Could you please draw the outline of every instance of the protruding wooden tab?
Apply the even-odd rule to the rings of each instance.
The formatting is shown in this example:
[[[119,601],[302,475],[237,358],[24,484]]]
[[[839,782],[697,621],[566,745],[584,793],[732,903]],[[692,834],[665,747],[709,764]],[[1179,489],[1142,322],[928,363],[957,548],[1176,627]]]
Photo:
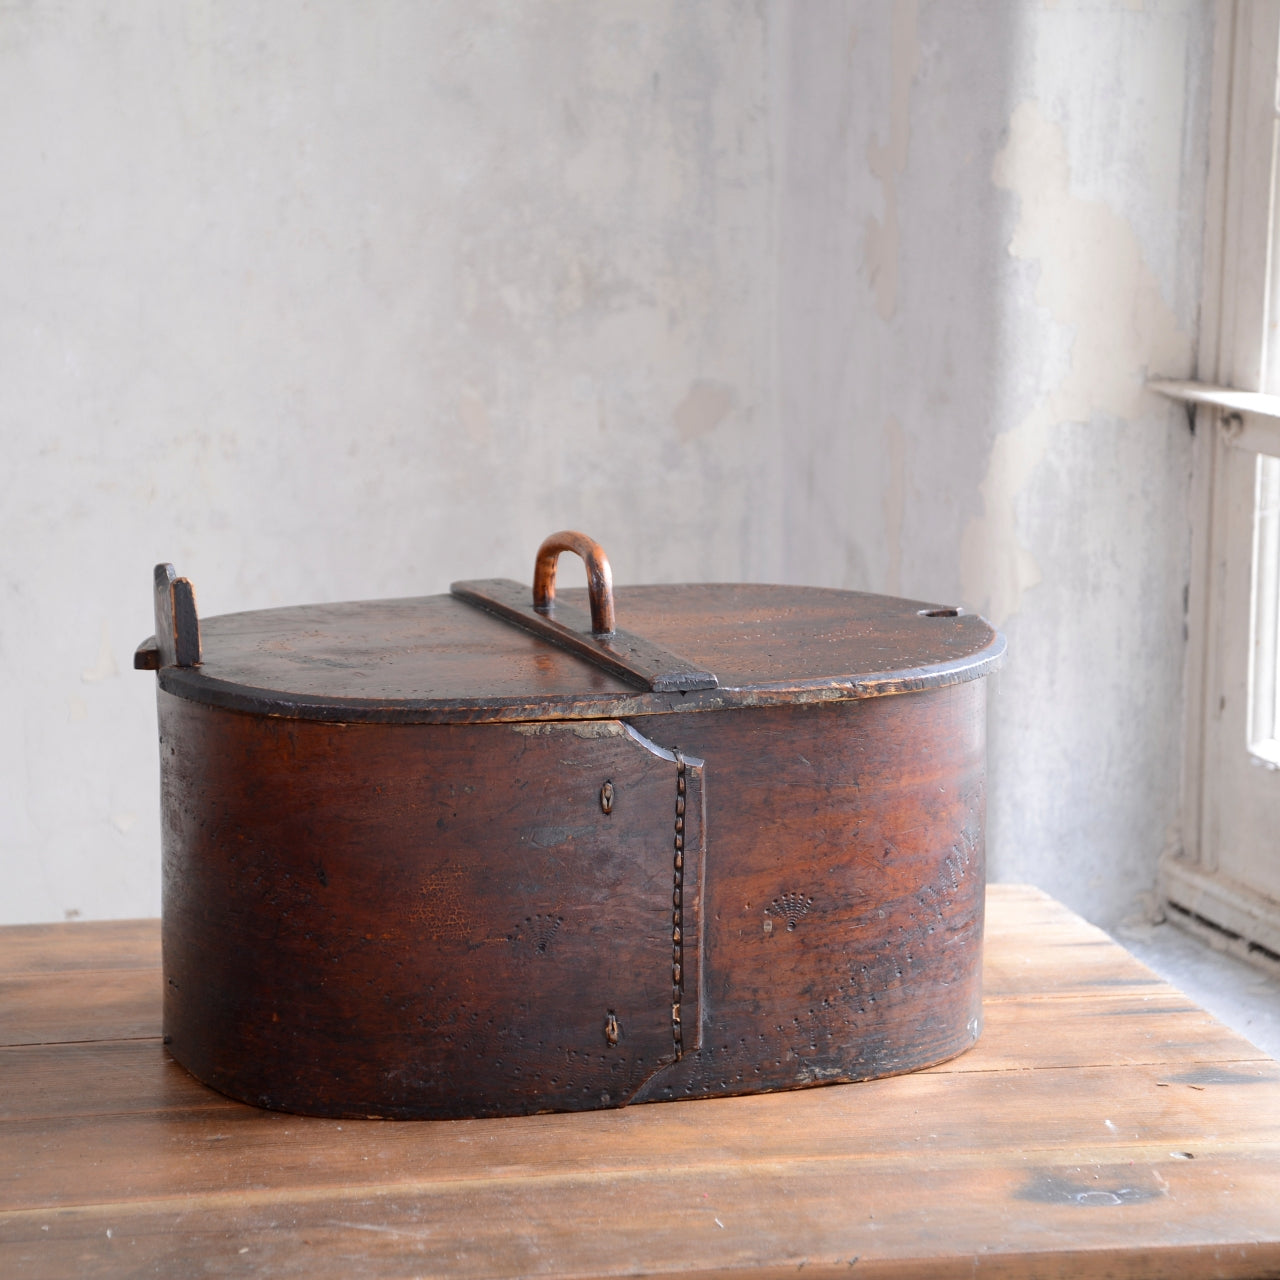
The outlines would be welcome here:
[[[141,642],[135,650],[133,666],[137,670],[158,670],[161,664],[159,651],[154,635]]]
[[[172,564],[164,563],[156,566],[154,576],[156,633],[154,667],[147,665],[142,669],[158,669],[162,667],[192,667],[200,664],[202,656],[199,619],[196,608],[194,588],[188,579],[177,577]]]
[[[641,637],[619,629],[608,635],[597,634],[584,612],[557,601],[554,615],[541,613],[528,599],[527,588],[507,578],[455,582],[451,587],[452,595],[495,614],[581,656],[613,674],[654,692],[675,692],[718,688],[717,675]]]

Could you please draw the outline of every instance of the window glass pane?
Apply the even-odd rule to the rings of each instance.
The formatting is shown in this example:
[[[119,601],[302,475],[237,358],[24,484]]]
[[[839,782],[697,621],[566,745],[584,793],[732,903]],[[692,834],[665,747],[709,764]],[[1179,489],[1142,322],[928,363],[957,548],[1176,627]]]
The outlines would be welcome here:
[[[1270,132],[1271,136],[1271,160],[1270,205],[1267,225],[1269,229],[1267,248],[1266,279],[1267,291],[1264,306],[1264,327],[1261,356],[1262,386],[1258,389],[1275,394],[1280,393],[1280,189],[1280,78],[1280,52],[1278,52],[1272,82]]]
[[[1253,574],[1249,690],[1249,750],[1270,763],[1280,764],[1280,646],[1277,642],[1280,635],[1280,458],[1258,454],[1256,466],[1253,541]]]

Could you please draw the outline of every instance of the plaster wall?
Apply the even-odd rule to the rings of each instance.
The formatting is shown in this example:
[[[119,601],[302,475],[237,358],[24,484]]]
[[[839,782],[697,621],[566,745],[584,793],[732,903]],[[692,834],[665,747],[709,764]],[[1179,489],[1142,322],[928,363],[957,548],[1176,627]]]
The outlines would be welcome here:
[[[626,0],[509,5],[487,0],[273,3],[43,3],[0,10],[0,196],[0,439],[0,670],[10,727],[0,738],[0,921],[150,914],[159,909],[155,726],[149,679],[128,670],[133,645],[150,631],[149,567],[166,558],[196,582],[202,612],[443,590],[455,576],[529,576],[535,544],[554,527],[584,527],[604,542],[620,580],[736,579],[805,581],[965,602],[1006,627],[1012,656],[992,686],[989,842],[993,875],[1034,880],[1103,923],[1132,911],[1176,815],[1190,444],[1184,415],[1142,392],[1143,374],[1189,371],[1199,282],[1211,9],[1175,0],[1150,11],[1126,5]]]
[[[1178,819],[1191,438],[1184,412],[1142,389],[1145,376],[1191,374],[1200,284],[1213,9],[1205,4],[911,4],[815,5],[791,25],[781,244],[781,415],[792,431],[784,514],[787,576],[960,603],[983,612],[1006,631],[1010,658],[991,686],[988,849],[992,877],[1035,882],[1102,924],[1137,910]]]
[[[455,577],[530,577],[537,543],[558,527],[585,527],[608,548],[619,580],[774,578],[778,559],[773,392],[774,193],[766,12],[747,2],[498,3],[494,0],[239,3],[40,0],[0,9],[0,438],[0,667],[7,727],[0,737],[0,921],[155,914],[159,904],[157,752],[151,679],[130,670],[133,646],[151,632],[150,567],[166,559],[194,581],[204,614],[290,603],[441,592]]]

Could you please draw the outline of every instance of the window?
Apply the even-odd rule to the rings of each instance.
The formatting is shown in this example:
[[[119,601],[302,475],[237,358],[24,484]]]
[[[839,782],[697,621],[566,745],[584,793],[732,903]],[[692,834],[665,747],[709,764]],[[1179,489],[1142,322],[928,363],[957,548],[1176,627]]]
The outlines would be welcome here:
[[[1280,97],[1280,0],[1238,0],[1220,8],[1215,63],[1214,112],[1200,366],[1212,383],[1157,383],[1157,387],[1196,406],[1197,479],[1188,679],[1190,713],[1181,840],[1162,866],[1161,886],[1170,911],[1258,961],[1280,963],[1280,393]]]

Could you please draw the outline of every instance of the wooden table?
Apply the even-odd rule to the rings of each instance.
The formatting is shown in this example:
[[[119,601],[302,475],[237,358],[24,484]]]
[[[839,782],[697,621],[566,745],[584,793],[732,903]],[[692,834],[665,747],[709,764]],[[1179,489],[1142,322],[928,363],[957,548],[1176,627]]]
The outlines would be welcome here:
[[[250,1109],[205,1089],[167,1058],[160,1042],[159,926],[153,921],[11,927],[0,938],[0,1276],[447,1276],[653,1274],[903,1276],[1255,1276],[1280,1274],[1280,1066],[1231,1033],[1096,930],[1035,889],[997,885],[989,891],[985,1031],[977,1048],[945,1066],[897,1079],[766,1096],[639,1106],[628,1110],[505,1120],[400,1123],[307,1120]]]

